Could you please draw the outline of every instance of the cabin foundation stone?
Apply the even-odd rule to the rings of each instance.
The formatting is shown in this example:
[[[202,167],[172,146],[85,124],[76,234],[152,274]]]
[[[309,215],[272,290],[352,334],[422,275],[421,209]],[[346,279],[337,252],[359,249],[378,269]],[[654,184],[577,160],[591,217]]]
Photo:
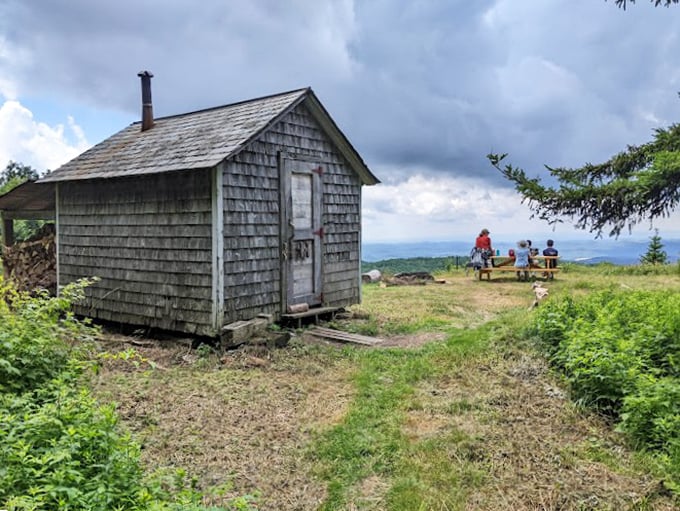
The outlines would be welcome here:
[[[253,319],[245,321],[237,321],[224,326],[222,329],[221,339],[223,347],[236,346],[247,342],[252,338],[264,335],[271,322],[267,317],[257,317]]]

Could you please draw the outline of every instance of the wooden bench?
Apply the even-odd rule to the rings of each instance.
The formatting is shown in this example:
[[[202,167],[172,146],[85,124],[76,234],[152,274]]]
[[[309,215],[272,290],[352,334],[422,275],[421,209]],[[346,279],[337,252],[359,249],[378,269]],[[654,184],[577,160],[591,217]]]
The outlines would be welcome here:
[[[551,278],[561,269],[556,267],[556,261],[560,256],[533,256],[531,265],[527,268],[516,268],[514,265],[514,257],[506,256],[492,256],[491,259],[498,263],[491,267],[486,267],[476,270],[479,281],[486,275],[489,281],[493,272],[519,272],[549,274]]]
[[[481,280],[483,275],[487,275],[487,280],[490,280],[490,276],[492,272],[522,272],[526,271],[527,272],[536,273],[540,272],[542,274],[546,273],[553,274],[559,272],[561,268],[546,268],[538,266],[532,266],[526,269],[522,268],[516,268],[513,266],[500,266],[498,267],[481,268],[480,270],[477,270],[479,280]]]

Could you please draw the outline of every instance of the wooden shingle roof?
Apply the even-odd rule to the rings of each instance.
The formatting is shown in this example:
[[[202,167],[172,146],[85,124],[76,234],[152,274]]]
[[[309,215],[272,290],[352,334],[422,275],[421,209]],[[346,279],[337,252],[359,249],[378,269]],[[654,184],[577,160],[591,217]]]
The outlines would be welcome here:
[[[136,122],[86,151],[44,177],[39,182],[52,182],[91,179],[103,179],[213,167],[236,154],[288,112],[304,101],[327,134],[335,143],[365,184],[374,184],[379,182],[330,117],[309,87],[270,96],[185,114],[154,119],[153,128],[141,132],[141,122]]]

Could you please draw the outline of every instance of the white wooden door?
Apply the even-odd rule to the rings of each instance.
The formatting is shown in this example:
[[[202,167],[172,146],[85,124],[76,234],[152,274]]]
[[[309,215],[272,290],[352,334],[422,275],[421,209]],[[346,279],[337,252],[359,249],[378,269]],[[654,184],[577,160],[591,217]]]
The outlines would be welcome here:
[[[320,305],[323,301],[322,274],[323,229],[322,222],[322,183],[323,167],[318,163],[286,158],[284,168],[287,194],[284,207],[285,225],[283,230],[285,234],[284,249],[286,292],[285,302],[287,307],[298,304],[306,303],[310,306]]]

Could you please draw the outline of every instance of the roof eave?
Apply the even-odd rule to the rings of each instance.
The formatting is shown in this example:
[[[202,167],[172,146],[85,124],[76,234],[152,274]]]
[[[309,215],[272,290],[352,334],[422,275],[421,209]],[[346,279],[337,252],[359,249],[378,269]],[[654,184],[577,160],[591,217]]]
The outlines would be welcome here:
[[[338,148],[342,154],[357,173],[364,185],[374,185],[380,183],[380,180],[372,173],[359,154],[333,120],[311,89],[305,98],[307,101],[306,106],[329,137]]]
[[[54,184],[50,183],[45,184],[34,181],[27,181],[0,196],[0,211],[5,219],[15,218],[22,219],[52,219],[54,215],[55,204],[54,201]]]
[[[133,178],[164,173],[203,170],[213,168],[222,162],[225,158],[220,159],[203,163],[199,165],[165,166],[155,167],[134,172],[117,173],[95,174],[73,174],[52,176],[52,173],[45,176],[36,181],[37,184],[48,184],[62,182],[72,182],[107,179],[118,179]]]
[[[379,179],[372,173],[356,150],[338,127],[309,86],[301,95],[264,126],[245,141],[237,148],[225,157],[223,161],[233,158],[269,129],[305,101],[307,107],[326,134],[336,146],[358,175],[363,185],[374,185],[380,183]]]

